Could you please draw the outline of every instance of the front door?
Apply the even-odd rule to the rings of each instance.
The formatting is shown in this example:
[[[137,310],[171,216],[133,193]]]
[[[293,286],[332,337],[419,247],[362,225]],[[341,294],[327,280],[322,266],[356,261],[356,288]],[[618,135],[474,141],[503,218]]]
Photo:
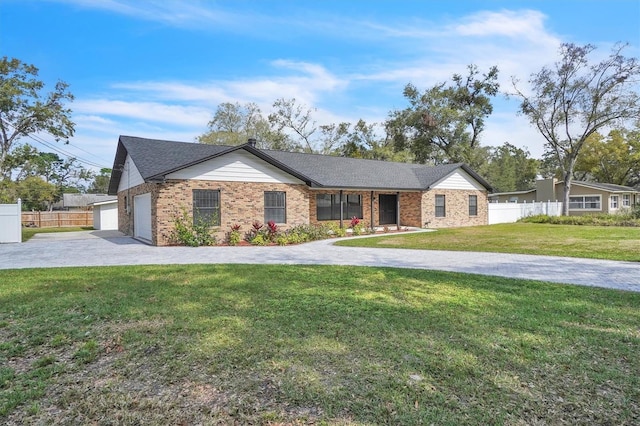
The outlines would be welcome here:
[[[379,194],[379,224],[382,225],[393,224],[397,224],[397,195],[393,194]]]

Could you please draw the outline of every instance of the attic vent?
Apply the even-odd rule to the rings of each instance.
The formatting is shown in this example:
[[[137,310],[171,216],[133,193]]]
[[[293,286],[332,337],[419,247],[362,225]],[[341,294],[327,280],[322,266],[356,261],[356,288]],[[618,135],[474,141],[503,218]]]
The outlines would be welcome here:
[[[254,147],[256,147],[256,142],[258,141],[254,138],[249,138],[247,142],[249,146]]]

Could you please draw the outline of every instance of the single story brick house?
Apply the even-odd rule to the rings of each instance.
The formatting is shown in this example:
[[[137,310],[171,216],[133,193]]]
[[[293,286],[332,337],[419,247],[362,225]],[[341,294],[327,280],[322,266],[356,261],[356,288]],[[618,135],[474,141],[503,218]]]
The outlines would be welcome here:
[[[569,215],[578,215],[604,213],[618,213],[631,208],[640,203],[640,191],[631,187],[612,184],[581,181],[573,180],[571,187],[570,194]],[[489,194],[489,202],[504,202],[525,203],[555,201],[563,202],[564,183],[554,178],[536,180],[536,187],[530,190]]]
[[[347,228],[353,216],[360,218],[366,226],[450,227],[488,224],[488,194],[491,186],[465,164],[452,164],[433,166],[257,149],[254,140],[240,146],[220,146],[120,136],[109,186],[109,193],[118,197],[118,230],[154,245],[169,245],[177,214],[184,210],[194,216],[211,218],[218,229],[218,239],[222,240],[233,224],[240,224],[242,232],[249,231],[254,220],[263,223],[274,220],[282,230],[298,225],[334,222]]]

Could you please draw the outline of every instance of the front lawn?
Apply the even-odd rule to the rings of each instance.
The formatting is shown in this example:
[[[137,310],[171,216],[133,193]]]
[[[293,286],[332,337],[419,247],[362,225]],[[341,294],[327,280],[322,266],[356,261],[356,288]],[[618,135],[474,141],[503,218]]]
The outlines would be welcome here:
[[[375,238],[358,239],[339,241],[337,245],[350,246],[467,251],[529,254],[632,261],[640,261],[640,228],[632,227],[555,225],[551,224],[523,223],[510,223],[484,226],[441,229],[434,232],[411,234],[396,234]]]
[[[618,291],[462,274],[401,269],[316,266],[190,265],[13,270],[1,271],[0,302],[0,423],[57,424],[350,424],[632,424],[640,421],[640,294]]]

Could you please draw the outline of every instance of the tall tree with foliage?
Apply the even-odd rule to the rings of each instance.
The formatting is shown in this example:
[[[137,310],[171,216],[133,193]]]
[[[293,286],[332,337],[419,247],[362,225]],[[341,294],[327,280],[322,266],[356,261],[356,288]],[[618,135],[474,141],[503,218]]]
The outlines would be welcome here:
[[[476,65],[468,65],[468,75],[453,74],[452,83],[445,82],[437,84],[421,93],[414,85],[408,83],[403,93],[410,105],[405,110],[392,111],[386,125],[397,151],[408,150],[415,156],[416,161],[423,163],[465,162],[477,169],[486,158],[486,152],[478,152],[480,145],[480,135],[484,129],[485,119],[494,111],[490,99],[498,93],[499,88],[497,67],[491,67],[487,73],[481,74]]]
[[[57,140],[66,140],[74,134],[74,124],[71,120],[71,110],[64,104],[73,100],[73,96],[68,90],[68,84],[58,80],[52,92],[44,93],[44,83],[38,79],[38,70],[35,66],[23,63],[19,59],[4,57],[0,60],[0,178],[10,178],[11,170],[6,160],[12,149],[16,145],[20,138],[40,132],[46,132],[52,135]]]
[[[368,159],[387,161],[406,162],[413,162],[413,156],[408,150],[396,151],[393,146],[392,139],[378,128],[382,125],[376,123],[370,124],[361,119],[352,127],[350,127],[343,144],[337,148],[336,153],[341,156]]]
[[[597,182],[610,183],[620,185],[630,185],[635,183],[634,179],[637,173],[640,173],[640,132],[621,129],[611,130],[606,138],[597,132],[588,137],[583,146],[581,154],[576,163],[574,177],[581,180],[593,180]]]
[[[97,194],[107,194],[109,185],[110,177],[113,169],[107,168],[101,168],[98,174],[94,174],[92,177],[92,181],[89,186],[87,190],[88,193]]]
[[[513,81],[516,94],[521,100],[520,110],[538,130],[545,140],[545,148],[560,166],[564,183],[563,214],[568,215],[570,190],[576,163],[587,139],[598,130],[618,125],[628,119],[637,119],[640,115],[640,99],[636,91],[640,67],[636,58],[628,58],[621,54],[626,45],[616,45],[606,59],[596,63],[590,62],[590,55],[596,48],[592,45],[579,46],[571,43],[563,43],[560,48],[560,59],[551,67],[546,66],[531,76],[529,90],[518,90],[518,80]]]
[[[538,169],[538,161],[530,157],[530,153],[507,142],[502,145],[491,149],[490,158],[486,170],[482,171],[483,175],[492,186],[496,192],[504,192],[528,190],[534,187]]]

